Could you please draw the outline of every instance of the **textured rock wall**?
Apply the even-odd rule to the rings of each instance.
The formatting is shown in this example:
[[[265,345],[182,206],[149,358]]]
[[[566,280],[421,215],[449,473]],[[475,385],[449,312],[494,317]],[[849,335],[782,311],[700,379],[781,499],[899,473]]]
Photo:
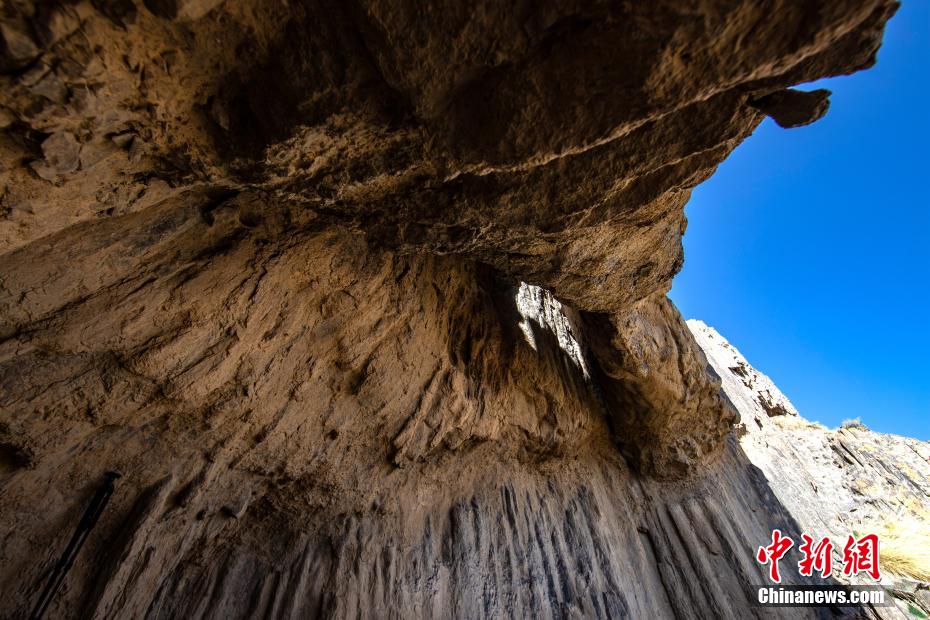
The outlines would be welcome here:
[[[930,445],[916,439],[874,432],[856,423],[832,430],[800,416],[791,403],[769,378],[752,367],[734,346],[712,328],[699,321],[689,321],[688,325],[712,365],[722,378],[724,390],[740,412],[740,443],[745,453],[770,481],[774,491],[796,519],[807,529],[842,538],[850,533],[908,514],[930,514]]]
[[[825,95],[785,90],[801,82],[870,67],[895,3],[888,0],[478,3],[182,0],[97,0],[90,2],[8,2],[0,8],[0,519],[0,613],[14,616],[29,608],[103,471],[118,470],[124,477],[51,610],[62,617],[387,615],[704,616],[762,614],[749,606],[744,587],[759,577],[747,554],[775,523],[788,530],[794,524],[729,433],[736,413],[677,312],[664,295],[682,262],[683,207],[691,192],[767,114],[788,127],[816,120],[826,109]]]
[[[629,469],[614,447],[597,387],[585,374],[587,361],[556,301],[539,289],[511,286],[483,268],[466,269],[433,259],[412,261],[385,254],[353,260],[363,241],[324,234],[304,241],[282,257],[256,258],[262,246],[183,258],[184,268],[150,280],[192,240],[237,220],[218,212],[211,228],[192,207],[186,227],[179,213],[140,223],[140,233],[170,229],[160,244],[146,244],[145,266],[125,265],[137,277],[103,286],[82,302],[53,298],[55,320],[33,328],[29,350],[12,338],[3,374],[6,443],[29,459],[5,477],[1,519],[11,527],[3,548],[8,611],[24,610],[35,597],[42,570],[52,566],[101,471],[118,470],[125,476],[52,612],[66,616],[234,617],[380,614],[419,615],[668,616],[742,617],[751,599],[743,586],[761,580],[761,569],[751,561],[753,546],[774,522],[789,531],[795,526],[733,444],[698,478],[684,485],[645,480]],[[168,313],[160,299],[188,300],[184,312]],[[96,340],[110,338],[99,350],[70,343]],[[38,255],[25,262],[34,275],[42,261]],[[106,262],[96,249],[89,260]],[[446,303],[449,296],[474,303]]]
[[[801,417],[788,399],[767,376],[753,368],[736,348],[712,328],[700,321],[690,320],[688,326],[722,381],[724,391],[739,411],[741,421],[738,431],[740,447],[753,466],[757,468],[778,500],[806,532],[842,541],[852,533],[877,532],[885,525],[917,520],[924,524],[930,512],[930,444],[912,438],[876,433],[856,423],[832,430]],[[926,584],[908,585],[903,590],[886,569],[884,584],[897,594],[895,602],[903,615],[915,616],[913,612],[906,613],[908,604],[925,614],[930,613],[930,593]],[[887,615],[895,615],[895,609],[884,610]]]

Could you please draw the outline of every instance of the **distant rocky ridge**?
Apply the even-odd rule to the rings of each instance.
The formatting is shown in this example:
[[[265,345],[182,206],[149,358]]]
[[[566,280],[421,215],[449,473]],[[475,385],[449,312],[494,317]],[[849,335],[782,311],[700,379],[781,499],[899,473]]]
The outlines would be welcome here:
[[[904,518],[926,519],[930,512],[930,443],[902,436],[874,432],[859,423],[832,430],[801,417],[788,399],[767,376],[752,367],[737,349],[715,330],[699,320],[688,320],[687,325],[715,371],[721,377],[723,390],[740,412],[739,443],[749,460],[762,471],[773,492],[806,532],[842,541],[853,532],[871,531],[885,523]],[[925,611],[930,607],[930,591],[923,587],[917,596]]]

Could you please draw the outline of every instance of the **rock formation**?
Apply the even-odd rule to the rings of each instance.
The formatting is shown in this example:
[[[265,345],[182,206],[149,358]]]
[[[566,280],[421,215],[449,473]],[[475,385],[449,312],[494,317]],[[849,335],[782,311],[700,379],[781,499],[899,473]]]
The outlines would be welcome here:
[[[882,524],[913,516],[924,521],[930,516],[930,444],[910,438],[872,432],[860,424],[852,423],[834,431],[802,418],[785,395],[763,374],[753,368],[740,353],[715,330],[700,321],[690,320],[688,326],[714,369],[722,379],[723,390],[738,409],[741,417],[738,433],[741,450],[765,478],[772,491],[804,531],[842,541],[853,532],[873,531]],[[910,605],[930,615],[930,587],[925,583],[908,591],[893,587],[888,590],[896,594],[895,605],[904,613]],[[885,584],[897,585],[890,575]],[[893,610],[885,610],[886,614],[893,615]]]
[[[682,263],[683,207],[692,191],[768,114],[787,127],[816,120],[826,109],[825,93],[797,94],[792,85],[870,67],[896,3],[890,0],[796,0],[623,3],[483,3],[178,0],[9,1],[0,10],[0,519],[0,615],[27,613],[105,471],[121,472],[115,494],[49,610],[57,617],[590,617],[735,617],[779,615],[750,605],[761,572],[751,555],[775,525],[793,531],[798,525],[732,434],[738,413],[665,292]]]

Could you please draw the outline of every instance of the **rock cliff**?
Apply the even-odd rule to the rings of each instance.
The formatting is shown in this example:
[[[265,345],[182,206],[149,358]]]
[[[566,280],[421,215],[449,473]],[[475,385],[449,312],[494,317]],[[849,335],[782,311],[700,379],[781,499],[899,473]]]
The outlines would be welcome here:
[[[827,536],[841,543],[852,533],[883,532],[887,526],[912,519],[926,531],[930,523],[930,444],[910,438],[873,432],[856,421],[850,421],[839,429],[831,430],[801,417],[787,398],[766,376],[752,367],[740,353],[715,330],[701,321],[689,320],[688,325],[711,365],[722,379],[723,389],[739,411],[741,420],[737,433],[742,451],[764,477],[781,504],[786,507],[804,531],[818,537]],[[908,612],[908,604],[930,615],[930,584],[903,580],[893,574],[894,564],[884,583],[896,596],[895,603],[901,612]],[[918,614],[904,613],[911,618]]]
[[[813,122],[827,110],[826,93],[793,91],[795,84],[870,67],[896,4],[889,0],[660,1],[654,3],[333,1],[111,0],[40,2],[13,0],[0,7],[0,306],[0,614],[28,613],[104,471],[121,472],[111,501],[49,609],[57,617],[501,617],[735,617],[780,615],[749,604],[762,573],[752,554],[774,526],[796,531],[795,507],[772,490],[732,431],[739,412],[666,293],[682,262],[683,208],[691,192],[768,114],[785,127]],[[766,406],[790,413],[774,394]]]

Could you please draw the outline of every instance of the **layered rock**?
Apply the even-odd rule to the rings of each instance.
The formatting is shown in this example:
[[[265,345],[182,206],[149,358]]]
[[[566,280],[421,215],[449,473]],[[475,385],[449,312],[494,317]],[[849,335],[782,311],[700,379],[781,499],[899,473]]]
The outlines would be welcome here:
[[[874,432],[856,422],[832,430],[801,417],[788,399],[767,376],[753,368],[737,349],[711,327],[700,321],[690,320],[687,324],[715,370],[722,378],[723,389],[740,413],[739,443],[743,452],[764,477],[781,504],[788,510],[805,532],[817,537],[828,536],[841,544],[850,534],[879,531],[885,525],[915,519],[930,528],[926,520],[930,512],[930,443],[910,438]],[[906,592],[893,602],[905,613],[909,604],[930,614],[930,586],[921,583],[912,597]],[[895,585],[893,576],[887,576],[886,585]]]
[[[0,433],[3,614],[27,610],[103,471],[121,471],[116,494],[52,608],[60,616],[214,617],[360,614],[605,616],[758,614],[745,587],[759,578],[750,551],[774,524],[790,530],[794,522],[749,464],[730,433],[736,412],[665,292],[682,263],[683,207],[691,192],[768,113],[787,126],[812,121],[826,109],[823,93],[802,96],[784,90],[802,82],[870,67],[895,3],[888,0],[796,2],[514,3],[333,2],[108,0],[62,3],[8,2],[2,9],[0,75]]]

